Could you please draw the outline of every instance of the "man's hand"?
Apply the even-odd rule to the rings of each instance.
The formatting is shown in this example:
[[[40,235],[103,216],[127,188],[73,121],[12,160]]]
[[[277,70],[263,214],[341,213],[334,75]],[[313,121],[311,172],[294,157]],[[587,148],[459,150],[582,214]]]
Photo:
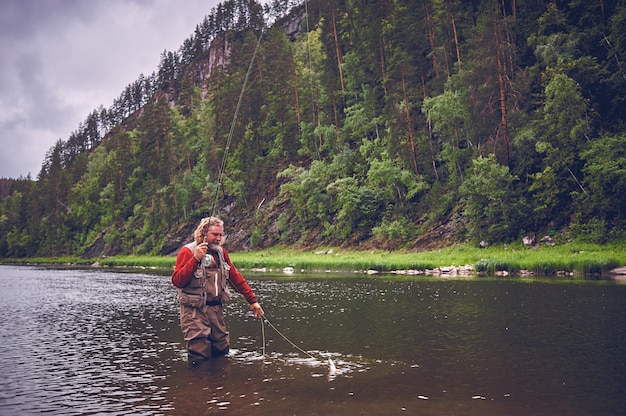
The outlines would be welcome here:
[[[206,242],[204,243],[198,244],[194,252],[194,257],[197,262],[200,262],[204,258],[207,253],[208,248],[208,244]]]
[[[258,302],[257,302],[250,305],[250,309],[253,313],[254,317],[257,318],[262,317],[264,314],[264,312],[262,308]]]

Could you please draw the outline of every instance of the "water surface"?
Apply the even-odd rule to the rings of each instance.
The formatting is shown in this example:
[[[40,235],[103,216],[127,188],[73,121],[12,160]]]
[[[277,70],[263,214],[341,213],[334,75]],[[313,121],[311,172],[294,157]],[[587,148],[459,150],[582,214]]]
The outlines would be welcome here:
[[[269,322],[253,319],[241,297],[225,307],[233,351],[231,356],[196,367],[188,366],[179,327],[175,292],[167,277],[148,273],[0,266],[0,415],[48,414],[57,415],[121,414],[152,415],[253,414],[262,415],[618,415],[626,412],[626,285],[607,281],[516,279],[336,276],[282,276],[252,275],[247,278],[263,304]],[[338,369],[334,377],[329,377],[327,359],[331,358]]]

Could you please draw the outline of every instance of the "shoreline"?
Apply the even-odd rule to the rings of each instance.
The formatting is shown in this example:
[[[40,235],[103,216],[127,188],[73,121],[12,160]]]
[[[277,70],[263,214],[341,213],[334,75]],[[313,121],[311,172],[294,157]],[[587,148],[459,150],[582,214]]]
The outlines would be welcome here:
[[[484,249],[463,245],[451,246],[436,250],[420,252],[371,250],[358,251],[353,249],[327,248],[310,251],[299,251],[283,247],[274,247],[260,250],[228,253],[237,268],[243,271],[261,272],[266,271],[281,272],[287,275],[297,273],[311,273],[342,272],[372,274],[447,276],[468,276],[472,275],[526,277],[535,275],[548,276],[607,276],[619,280],[626,280],[626,248],[622,245],[593,245],[578,243],[570,243],[556,246],[527,247],[506,245]],[[175,256],[129,255],[87,259],[76,256],[42,258],[0,259],[0,264],[33,265],[50,265],[84,267],[117,267],[171,270],[175,263]]]

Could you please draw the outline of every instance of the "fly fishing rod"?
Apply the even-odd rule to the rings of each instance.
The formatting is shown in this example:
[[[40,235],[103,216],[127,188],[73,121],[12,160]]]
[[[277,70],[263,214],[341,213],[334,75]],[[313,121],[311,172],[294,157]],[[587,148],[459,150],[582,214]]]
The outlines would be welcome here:
[[[235,125],[242,101],[248,79],[263,36],[266,27],[263,25],[247,71],[245,76],[231,124],[226,144],[219,169],[213,203],[210,214],[211,218],[215,213],[217,204],[219,189],[221,185],[222,176],[224,172],[230,147],[232,140]]]
[[[218,174],[213,203],[210,215],[212,217],[216,211],[219,189],[221,185],[222,176],[225,169],[228,155],[234,132],[234,128],[241,105],[246,86],[265,30],[265,26],[263,26],[256,45],[247,71],[244,80],[240,93],[231,124]],[[263,356],[265,356],[265,328],[264,323],[267,322],[281,337],[298,350],[311,358],[315,359],[315,357],[295,344],[290,340],[269,321],[265,315],[261,317],[263,344]],[[328,358],[329,372],[329,377],[334,377],[336,373],[336,368],[332,359]],[[307,32],[308,30],[308,9],[307,11]]]

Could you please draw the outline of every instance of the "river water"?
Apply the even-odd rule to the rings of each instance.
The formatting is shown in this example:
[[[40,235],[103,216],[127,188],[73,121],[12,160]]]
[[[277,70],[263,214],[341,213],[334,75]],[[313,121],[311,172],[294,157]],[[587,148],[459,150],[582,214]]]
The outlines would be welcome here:
[[[347,275],[249,275],[248,280],[263,304],[268,321],[254,320],[241,297],[225,306],[232,347],[231,355],[193,368],[188,364],[179,327],[175,292],[167,276],[148,273],[11,266],[0,266],[0,415],[46,414],[51,415],[402,415],[626,415],[626,285],[610,281],[546,279],[443,278]],[[329,357],[337,370],[330,374]]]

